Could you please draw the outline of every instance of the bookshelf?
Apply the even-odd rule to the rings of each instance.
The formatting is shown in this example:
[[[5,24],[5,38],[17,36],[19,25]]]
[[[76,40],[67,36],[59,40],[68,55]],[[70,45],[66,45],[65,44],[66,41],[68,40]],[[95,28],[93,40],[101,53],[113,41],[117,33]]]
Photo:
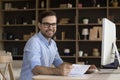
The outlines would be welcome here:
[[[89,0],[91,1],[79,0],[0,0],[0,36],[1,34],[0,41],[0,49],[2,49],[13,52],[13,58],[16,59],[22,59],[23,51],[24,46],[27,40],[34,34],[38,32],[38,28],[37,27],[39,14],[41,11],[48,10],[52,10],[56,12],[57,14],[58,20],[58,24],[57,31],[54,37],[52,38],[56,41],[59,51],[60,55],[64,61],[75,63],[83,62],[87,64],[94,64],[99,67],[100,67],[100,61],[101,57],[99,56],[93,56],[91,51],[95,48],[97,48],[101,54],[101,38],[90,38],[90,30],[94,28],[94,27],[98,27],[100,28],[102,27],[101,22],[97,22],[103,18],[106,17],[112,20],[116,23],[117,27],[117,41],[118,49],[120,46],[120,39],[119,35],[120,35],[119,29],[120,31],[119,25],[120,27],[120,14],[119,16],[120,11],[120,7],[114,7],[110,4],[110,0],[95,0],[95,1],[97,2],[93,2],[94,0]],[[85,27],[88,29],[89,33],[87,36],[87,40],[84,40],[84,36],[82,35],[82,31]],[[64,49],[70,49],[70,53],[67,57],[64,53]],[[87,19],[89,20],[87,24],[83,24],[83,19]],[[83,51],[83,56],[79,56],[79,51]],[[91,34],[93,35],[92,31]],[[87,56],[84,55],[87,54]]]

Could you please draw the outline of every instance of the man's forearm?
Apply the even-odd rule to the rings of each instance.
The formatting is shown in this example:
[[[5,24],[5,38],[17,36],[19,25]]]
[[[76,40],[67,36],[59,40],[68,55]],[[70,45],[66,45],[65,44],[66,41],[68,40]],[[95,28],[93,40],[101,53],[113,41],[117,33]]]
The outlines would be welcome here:
[[[45,75],[60,75],[60,70],[58,68],[48,67],[40,66],[36,66],[32,71],[34,75],[42,74]]]

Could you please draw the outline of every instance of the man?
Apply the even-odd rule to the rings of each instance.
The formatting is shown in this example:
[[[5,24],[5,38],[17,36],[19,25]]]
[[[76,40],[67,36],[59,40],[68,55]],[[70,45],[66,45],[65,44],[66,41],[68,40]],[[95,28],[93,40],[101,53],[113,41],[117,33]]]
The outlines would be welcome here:
[[[46,75],[60,75],[64,76],[68,75],[70,71],[72,68],[71,64],[63,62],[64,61],[60,58],[57,47],[55,42],[52,38],[56,31],[57,27],[57,18],[55,13],[51,11],[43,11],[40,16],[39,21],[40,22],[39,27],[40,31],[34,35],[34,36],[29,39],[25,46],[24,51],[23,62],[20,78],[20,80],[32,80],[32,76],[35,75],[41,74]],[[53,64],[55,66],[54,68],[50,66]],[[91,67],[94,68],[94,67],[95,66]]]
[[[26,44],[24,49],[23,64],[21,72],[20,80],[32,80],[32,76],[34,75],[41,74],[45,74],[62,75],[68,75],[68,74],[70,71],[72,67],[71,64],[65,63],[63,61],[60,57],[58,52],[57,47],[55,42],[52,38],[56,31],[57,27],[57,18],[55,13],[51,11],[45,11],[41,13],[39,21],[40,22],[39,27],[40,30],[39,33],[35,34],[34,36],[30,38]],[[55,67],[56,68],[51,68],[52,63]]]

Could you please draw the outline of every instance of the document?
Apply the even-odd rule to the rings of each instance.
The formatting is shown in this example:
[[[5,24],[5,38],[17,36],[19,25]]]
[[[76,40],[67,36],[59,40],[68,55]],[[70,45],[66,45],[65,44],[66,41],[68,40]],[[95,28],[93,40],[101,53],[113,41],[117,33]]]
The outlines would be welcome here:
[[[89,69],[90,65],[84,65],[76,64],[71,65],[73,66],[73,67],[68,76],[79,76],[84,75],[87,70]]]

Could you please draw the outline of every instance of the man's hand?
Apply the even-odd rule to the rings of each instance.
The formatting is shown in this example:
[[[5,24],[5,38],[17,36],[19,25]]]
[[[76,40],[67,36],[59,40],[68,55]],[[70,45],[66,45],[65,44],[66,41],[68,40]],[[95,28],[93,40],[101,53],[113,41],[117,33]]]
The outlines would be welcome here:
[[[40,74],[45,75],[60,75],[65,76],[69,74],[72,68],[72,64],[68,63],[64,63],[66,62],[62,63],[59,67],[56,68],[55,66],[54,68],[52,67],[39,66],[35,66],[32,70],[33,74],[36,75]]]
[[[91,65],[87,72],[85,73],[93,73],[98,71],[97,67],[95,65]]]
[[[72,68],[72,64],[68,63],[63,62],[65,63],[61,64],[58,68],[60,69],[60,75],[65,76],[67,76],[70,72]]]

